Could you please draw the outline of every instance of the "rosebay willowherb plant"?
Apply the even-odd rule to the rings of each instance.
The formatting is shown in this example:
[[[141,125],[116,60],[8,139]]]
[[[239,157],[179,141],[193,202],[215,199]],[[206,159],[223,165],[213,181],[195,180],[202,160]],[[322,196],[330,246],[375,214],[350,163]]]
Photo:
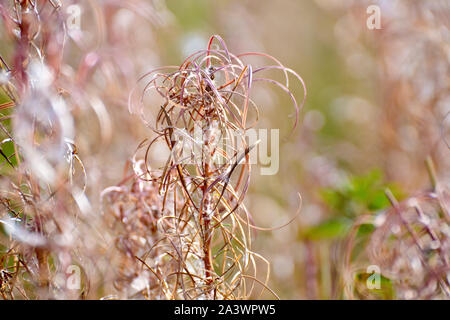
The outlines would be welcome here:
[[[130,94],[129,105],[130,111],[139,114],[145,123],[156,135],[152,140],[145,140],[138,149],[144,150],[143,159],[131,161],[135,175],[124,178],[133,181],[129,188],[122,184],[106,189],[103,194],[106,204],[106,216],[113,216],[112,223],[123,230],[123,235],[118,236],[116,244],[128,266],[118,277],[118,289],[128,293],[127,284],[147,297],[171,299],[229,299],[248,298],[255,294],[254,289],[258,285],[274,294],[267,286],[270,269],[268,261],[251,250],[252,230],[257,228],[243,202],[249,186],[251,170],[249,155],[255,144],[247,144],[246,132],[254,123],[248,123],[249,114],[253,113],[258,119],[258,107],[251,97],[252,88],[258,81],[267,81],[283,89],[291,98],[294,103],[296,124],[300,106],[290,90],[289,76],[293,76],[306,91],[303,81],[296,73],[268,55],[256,53],[231,54],[220,36],[212,36],[207,48],[191,55],[178,67],[158,68],[144,75],[140,80],[144,85],[142,91],[136,89]],[[169,151],[164,165],[157,167],[149,163],[150,148],[162,142]],[[150,121],[145,103],[145,95],[152,95],[152,102],[158,96],[162,104],[150,106],[158,115]],[[256,67],[245,63],[245,59],[253,56],[262,57],[275,64],[268,66]],[[271,70],[280,71],[286,79],[284,83],[258,75]],[[258,259],[266,264],[265,277],[261,281],[258,277]]]
[[[0,58],[0,293],[1,299],[128,298],[166,299],[227,299],[257,297],[259,288],[268,289],[269,264],[263,257],[251,250],[252,229],[257,229],[243,202],[249,186],[251,170],[250,153],[257,144],[247,141],[247,132],[259,117],[258,106],[251,96],[257,82],[269,82],[285,91],[293,101],[296,125],[300,107],[291,91],[289,77],[293,77],[306,92],[302,79],[269,55],[253,53],[232,55],[219,36],[212,37],[207,48],[192,55],[179,67],[158,69],[145,75],[141,80],[143,91],[133,90],[128,104],[131,111],[139,114],[157,137],[143,142],[127,167],[123,180],[115,186],[104,189],[106,176],[118,176],[107,160],[117,154],[113,126],[116,115],[112,108],[125,106],[128,93],[136,78],[135,72],[143,67],[130,56],[132,46],[148,45],[147,39],[127,42],[128,34],[116,26],[124,22],[130,29],[145,26],[143,21],[122,19],[129,14],[154,21],[158,14],[143,1],[69,2],[84,12],[82,24],[87,30],[68,24],[67,5],[54,1],[16,1],[0,1],[2,54]],[[161,151],[149,147],[164,144],[170,152],[161,167],[151,159]],[[246,61],[255,57],[275,64],[255,68]],[[139,52],[146,59],[135,59],[147,62],[147,53],[154,49],[141,47]],[[285,80],[281,82],[264,74],[279,73]],[[136,118],[120,119],[132,128]],[[146,107],[148,95],[151,108]]]
[[[0,293],[3,299],[29,298],[71,298],[79,296],[66,291],[61,282],[67,269],[73,262],[75,216],[79,213],[74,200],[84,192],[85,181],[80,184],[74,182],[74,169],[83,175],[83,165],[72,142],[74,135],[74,124],[68,106],[58,93],[54,80],[60,69],[62,49],[64,45],[64,17],[53,3],[38,8],[37,2],[25,1],[7,3],[2,1],[0,8],[5,33],[3,41],[10,41],[14,50],[9,63],[1,57],[1,86],[9,101],[2,104],[0,121],[2,158],[0,166],[0,201],[1,205],[0,224],[2,229],[1,240],[1,280]]]

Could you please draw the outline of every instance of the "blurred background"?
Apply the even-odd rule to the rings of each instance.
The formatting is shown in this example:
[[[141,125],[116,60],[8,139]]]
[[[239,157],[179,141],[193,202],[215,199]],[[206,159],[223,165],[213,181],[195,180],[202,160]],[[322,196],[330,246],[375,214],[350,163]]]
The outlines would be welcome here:
[[[273,87],[262,85],[253,93],[261,108],[259,128],[280,128],[280,165],[277,175],[264,176],[254,169],[249,192],[245,202],[257,226],[268,228],[281,226],[294,216],[299,206],[298,192],[302,196],[301,215],[289,225],[275,231],[259,231],[254,234],[253,250],[263,255],[271,264],[270,287],[283,299],[339,299],[343,297],[343,259],[345,238],[359,216],[377,214],[391,206],[384,192],[388,187],[400,201],[432,186],[424,160],[431,156],[439,181],[446,186],[450,181],[450,116],[446,117],[450,111],[450,1],[318,0],[293,1],[207,0],[175,0],[131,1],[77,1],[81,8],[80,29],[72,31],[64,49],[64,57],[68,63],[61,72],[67,78],[75,78],[83,92],[71,97],[76,130],[75,144],[88,173],[88,192],[94,208],[99,206],[100,191],[123,179],[125,162],[131,157],[142,140],[150,136],[149,131],[136,115],[129,114],[127,96],[140,75],[156,67],[168,65],[180,65],[189,54],[206,47],[210,36],[216,34],[223,38],[231,52],[263,52],[272,55],[303,78],[308,91],[299,124],[291,136],[294,110],[288,96]],[[372,3],[380,7],[381,29],[368,29],[367,21],[371,15],[367,9]],[[12,47],[2,32],[0,54],[7,59],[12,59]],[[291,90],[299,101],[303,99],[303,89],[299,85]],[[392,292],[384,292],[382,298],[392,298]],[[266,291],[263,298],[273,298]]]

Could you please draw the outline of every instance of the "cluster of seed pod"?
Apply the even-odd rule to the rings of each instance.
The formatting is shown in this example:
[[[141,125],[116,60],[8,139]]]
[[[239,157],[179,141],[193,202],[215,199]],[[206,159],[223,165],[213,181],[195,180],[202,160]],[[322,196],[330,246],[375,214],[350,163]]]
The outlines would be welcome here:
[[[129,246],[121,248],[125,255],[134,256],[160,283],[165,298],[204,299],[228,299],[250,297],[256,284],[267,290],[267,279],[263,282],[256,277],[258,259],[269,265],[264,258],[251,251],[252,218],[242,202],[249,186],[251,165],[249,159],[249,153],[256,145],[248,145],[245,138],[246,131],[250,127],[247,120],[250,112],[258,113],[258,108],[249,95],[255,81],[267,81],[275,84],[287,92],[292,99],[298,115],[299,106],[289,89],[289,74],[304,84],[297,74],[269,56],[255,53],[236,55],[230,53],[220,36],[212,36],[208,47],[193,54],[180,66],[166,72],[160,68],[146,74],[140,79],[144,84],[143,91],[135,90],[130,94],[129,105],[131,111],[139,114],[156,135],[154,139],[144,141],[140,146],[145,155],[142,162],[133,162],[138,179],[129,190],[135,202],[124,217],[122,211],[123,196],[129,200],[127,193],[114,187],[108,192],[112,201],[108,206],[116,208],[114,215],[121,220],[124,228],[145,229],[147,233],[137,233],[141,240],[146,234],[153,238],[142,240],[140,249],[130,251]],[[168,150],[165,164],[159,168],[149,168],[149,156],[151,147],[161,142]],[[153,94],[162,99],[158,114],[153,120],[148,120],[144,100],[146,94]],[[249,56],[261,56],[275,61],[276,65],[255,69],[241,60]],[[286,83],[256,76],[267,70],[280,70],[286,78]],[[129,216],[140,216],[139,220],[130,220]],[[145,226],[141,219],[147,219],[150,224]],[[128,234],[126,241],[136,243],[136,239],[131,241]],[[159,198],[152,203],[153,195]],[[137,251],[144,255],[136,256]],[[124,244],[121,237],[118,242]],[[218,47],[213,46],[216,40]]]
[[[394,202],[393,207],[387,215],[384,223],[379,226],[372,236],[367,249],[371,260],[375,264],[379,265],[386,278],[393,279],[397,297],[401,299],[421,299],[450,298],[450,214],[449,209],[450,199],[448,190],[438,190],[440,191],[414,197],[399,203]]]
[[[102,199],[105,204],[103,214],[109,232],[114,235],[114,245],[115,249],[111,255],[118,267],[112,275],[115,289],[119,292],[118,297],[123,298],[134,298],[143,297],[149,299],[169,299],[173,297],[164,280],[170,277],[170,272],[177,270],[175,265],[165,262],[164,253],[171,255],[177,254],[166,245],[170,244],[165,236],[165,230],[169,230],[171,222],[167,220],[161,220],[162,201],[157,188],[154,182],[140,179],[143,172],[143,161],[134,162],[132,173],[127,175],[122,182],[115,186],[107,188],[102,192]],[[153,267],[149,267],[145,261],[151,259]]]

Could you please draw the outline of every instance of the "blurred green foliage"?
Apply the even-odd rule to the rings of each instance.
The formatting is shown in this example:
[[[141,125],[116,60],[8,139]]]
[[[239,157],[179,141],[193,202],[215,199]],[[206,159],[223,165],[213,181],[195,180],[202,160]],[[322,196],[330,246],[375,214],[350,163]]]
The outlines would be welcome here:
[[[366,285],[368,278],[373,274],[366,273],[364,272],[356,274],[355,279],[355,285],[360,289],[356,292],[360,299],[366,299],[369,295],[373,299],[391,300],[395,298],[395,291],[391,280],[387,278],[381,274],[379,274],[380,278],[380,289],[368,289]]]
[[[379,169],[374,169],[367,174],[353,177],[341,187],[336,189],[328,188],[321,190],[321,196],[323,200],[328,206],[334,214],[352,219],[359,215],[374,212],[385,209],[390,205],[389,201],[384,192],[388,188],[392,191],[397,198],[402,198],[402,193],[397,185],[384,182],[382,173]]]

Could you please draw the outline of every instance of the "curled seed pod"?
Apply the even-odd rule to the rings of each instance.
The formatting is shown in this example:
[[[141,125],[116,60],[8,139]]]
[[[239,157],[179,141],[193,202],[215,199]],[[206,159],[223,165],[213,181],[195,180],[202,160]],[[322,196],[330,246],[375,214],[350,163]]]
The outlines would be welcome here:
[[[232,54],[219,36],[212,36],[207,48],[191,55],[178,67],[158,68],[144,75],[140,80],[144,85],[140,96],[137,88],[130,94],[129,111],[139,114],[156,135],[154,139],[141,144],[144,154],[143,169],[137,172],[140,179],[155,186],[160,203],[157,232],[168,244],[162,254],[171,262],[164,266],[177,266],[168,272],[161,271],[160,287],[165,289],[166,297],[192,299],[204,298],[211,299],[232,299],[250,297],[257,281],[267,290],[267,277],[264,282],[256,278],[256,259],[268,264],[266,260],[251,250],[251,240],[252,218],[242,202],[249,187],[251,168],[250,153],[257,143],[251,144],[246,143],[246,131],[255,124],[248,121],[251,111],[258,117],[258,107],[251,97],[252,86],[259,81],[266,81],[283,89],[292,99],[297,119],[300,106],[290,90],[289,75],[293,75],[305,90],[302,79],[294,72],[270,56],[256,53]],[[151,169],[148,164],[151,147],[161,142],[169,151],[165,164],[159,168]],[[148,117],[144,98],[150,94],[153,102],[159,96],[160,104],[156,117]],[[264,57],[276,64],[271,66],[255,67],[243,61],[250,56]],[[258,76],[266,70],[279,70],[285,78],[285,83]],[[140,261],[156,274],[157,260]]]
[[[450,245],[450,216],[447,208],[449,202],[448,191],[440,186],[441,191],[424,193],[407,199],[398,203],[389,192],[387,194],[393,206],[374,220],[370,216],[363,223],[371,222],[376,228],[369,237],[366,249],[366,255],[361,255],[351,262],[350,259],[354,246],[350,245],[347,249],[347,255],[346,270],[354,269],[358,265],[363,265],[366,258],[370,264],[379,267],[379,273],[391,281],[397,299],[448,299],[450,295],[449,285],[450,263],[449,249]],[[372,293],[363,286],[352,288],[353,279],[348,278],[349,285],[347,293],[350,298],[354,295],[353,288],[364,297],[371,297]],[[359,224],[355,224],[356,231]],[[353,240],[348,242],[353,245]]]

